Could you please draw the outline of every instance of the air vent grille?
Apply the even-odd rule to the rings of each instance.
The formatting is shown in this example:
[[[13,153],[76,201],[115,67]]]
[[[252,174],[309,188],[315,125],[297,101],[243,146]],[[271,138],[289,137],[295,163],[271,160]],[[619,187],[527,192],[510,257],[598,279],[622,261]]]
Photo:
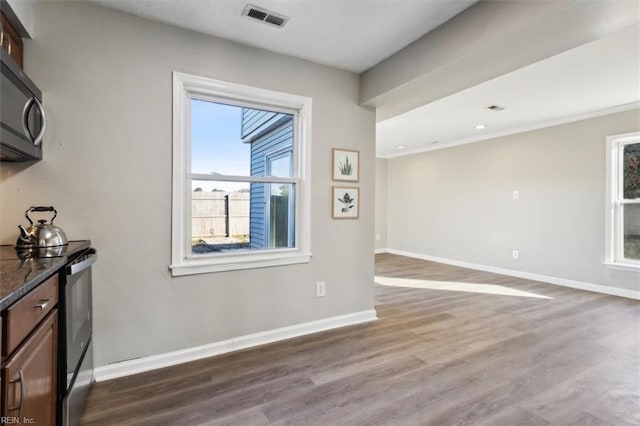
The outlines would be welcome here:
[[[247,14],[247,16],[263,21],[269,15],[266,13],[258,10],[254,8],[250,8]]]
[[[283,15],[249,4],[244,8],[243,15],[259,21],[279,28],[283,27],[289,18]]]
[[[265,19],[263,20],[266,22],[277,26],[280,27],[283,25],[285,20],[284,19],[277,16],[271,15],[267,15]]]

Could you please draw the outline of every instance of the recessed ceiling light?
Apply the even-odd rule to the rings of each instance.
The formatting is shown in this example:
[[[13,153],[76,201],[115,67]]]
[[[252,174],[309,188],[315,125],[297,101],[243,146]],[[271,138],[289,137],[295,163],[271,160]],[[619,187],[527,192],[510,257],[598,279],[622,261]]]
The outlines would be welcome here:
[[[404,145],[397,145],[397,147],[396,145],[397,149],[404,149],[407,147]]]
[[[487,128],[487,125],[483,124],[479,124],[475,126],[476,129],[481,130]]]

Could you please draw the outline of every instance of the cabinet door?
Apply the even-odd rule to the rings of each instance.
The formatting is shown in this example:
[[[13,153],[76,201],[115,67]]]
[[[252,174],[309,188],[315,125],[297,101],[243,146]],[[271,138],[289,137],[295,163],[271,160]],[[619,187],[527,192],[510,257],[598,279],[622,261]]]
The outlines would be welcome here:
[[[57,309],[54,309],[35,330],[30,336],[6,362],[2,368],[2,417],[19,417],[22,424],[35,424],[41,426],[53,426],[55,422],[56,407],[57,335]]]
[[[0,45],[16,62],[22,69],[23,66],[23,45],[22,40],[16,30],[3,12],[0,16]]]

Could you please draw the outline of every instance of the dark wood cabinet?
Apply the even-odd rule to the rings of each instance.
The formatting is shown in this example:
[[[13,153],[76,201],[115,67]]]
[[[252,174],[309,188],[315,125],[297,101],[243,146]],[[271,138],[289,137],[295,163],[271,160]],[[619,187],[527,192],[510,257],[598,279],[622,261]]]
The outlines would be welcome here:
[[[18,417],[23,424],[28,423],[44,426],[55,424],[56,409],[57,347],[57,309],[54,309],[15,352],[5,362],[2,368],[2,417]]]
[[[47,315],[52,310],[57,306],[58,300],[59,277],[56,273],[27,294],[4,311],[2,316],[5,320],[4,340],[2,346],[2,355],[6,357],[13,352]]]
[[[57,308],[59,279],[56,273],[3,311],[1,318],[2,364],[0,370],[0,393],[1,417],[12,419],[12,423],[23,424],[35,424],[41,426],[52,426],[56,424],[57,388],[58,312]]]
[[[22,69],[23,66],[23,42],[16,29],[11,23],[3,11],[0,15],[0,44],[3,49],[9,53],[9,54]]]

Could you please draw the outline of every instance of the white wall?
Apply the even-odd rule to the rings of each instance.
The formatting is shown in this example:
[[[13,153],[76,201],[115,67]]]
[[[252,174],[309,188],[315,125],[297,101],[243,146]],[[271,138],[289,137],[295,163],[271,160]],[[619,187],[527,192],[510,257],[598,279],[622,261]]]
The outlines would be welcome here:
[[[358,105],[358,75],[175,28],[84,3],[56,2],[36,4],[34,11],[35,38],[24,46],[26,70],[43,91],[50,127],[45,139],[44,160],[30,167],[2,164],[0,186],[2,201],[0,241],[13,244],[26,207],[38,204],[57,206],[60,215],[56,221],[72,239],[90,238],[100,254],[94,272],[94,292],[96,357],[98,365],[190,347],[257,332],[373,308],[374,194],[374,112]],[[169,273],[171,238],[171,128],[172,73],[176,70],[313,98],[312,191],[312,260],[309,264],[172,278]],[[359,221],[331,220],[331,147],[360,150],[362,203]],[[315,298],[315,281],[327,281],[327,298]]]
[[[388,160],[388,191],[387,195],[388,248],[420,254],[630,290],[640,291],[640,273],[607,269],[603,265],[605,253],[605,136],[640,130],[640,117],[638,109],[620,113],[456,147]],[[512,259],[512,249],[519,249],[520,260]],[[512,200],[513,190],[519,190],[519,201]]]
[[[387,247],[387,160],[383,158],[376,158],[375,185],[375,233],[376,237],[375,245],[375,249],[383,249]]]

